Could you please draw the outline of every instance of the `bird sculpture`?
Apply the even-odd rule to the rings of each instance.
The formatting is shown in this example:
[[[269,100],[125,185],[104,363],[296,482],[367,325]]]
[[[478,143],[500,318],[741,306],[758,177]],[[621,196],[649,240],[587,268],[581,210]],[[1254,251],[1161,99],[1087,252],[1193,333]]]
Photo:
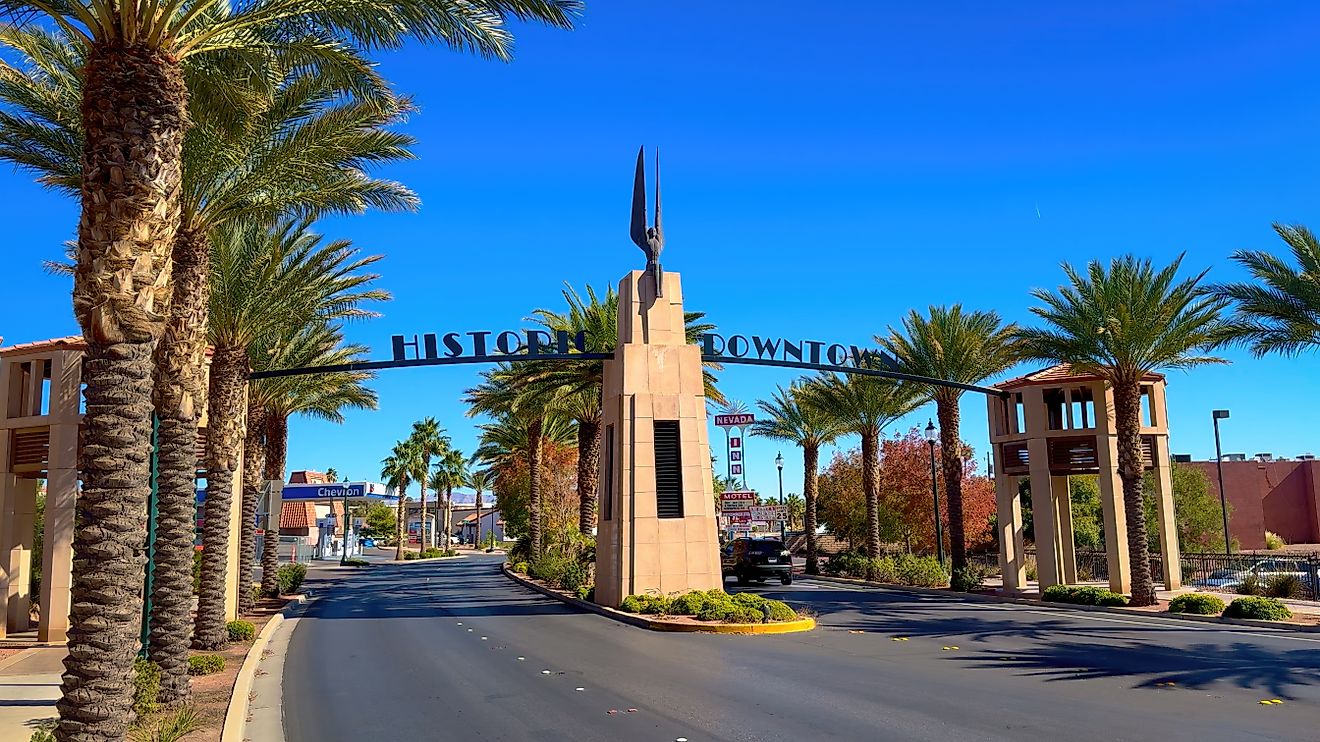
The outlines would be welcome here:
[[[655,197],[655,219],[654,226],[648,226],[647,221],[646,190],[643,147],[639,149],[636,168],[633,197],[630,234],[633,242],[645,253],[647,259],[646,272],[654,277],[657,298],[663,295],[663,277],[660,259],[664,246],[664,241],[661,223],[661,205],[658,149],[656,154]]]

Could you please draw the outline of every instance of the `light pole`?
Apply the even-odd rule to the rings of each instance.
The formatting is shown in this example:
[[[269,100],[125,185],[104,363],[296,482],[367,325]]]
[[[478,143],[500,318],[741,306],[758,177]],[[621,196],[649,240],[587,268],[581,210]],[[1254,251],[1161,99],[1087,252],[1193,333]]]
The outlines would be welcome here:
[[[778,452],[775,461],[778,470],[780,518],[781,524],[781,542],[786,542],[786,533],[787,513],[785,509],[784,493],[783,488],[783,466],[784,460],[782,456],[782,452]]]
[[[931,485],[934,507],[937,559],[941,565],[944,561],[942,525],[940,516],[935,453],[935,447],[937,436],[937,430],[932,421],[928,419],[928,426],[924,429],[930,455],[931,473]]]
[[[1212,418],[1214,427],[1216,451],[1216,462],[1224,532],[1226,554],[1231,556],[1231,543],[1222,465],[1222,455],[1220,439],[1219,421],[1230,417],[1229,410],[1212,410]]]

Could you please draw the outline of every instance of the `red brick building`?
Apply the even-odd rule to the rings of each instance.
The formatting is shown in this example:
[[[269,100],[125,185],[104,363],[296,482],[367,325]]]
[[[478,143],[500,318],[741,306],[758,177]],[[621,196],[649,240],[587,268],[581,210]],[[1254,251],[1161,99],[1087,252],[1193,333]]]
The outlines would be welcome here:
[[[1264,549],[1264,532],[1268,530],[1276,533],[1289,543],[1320,543],[1320,461],[1305,460],[1265,461],[1255,460],[1222,462],[1224,483],[1230,510],[1230,533],[1244,549]],[[1218,498],[1219,484],[1215,461],[1185,463],[1205,473],[1211,493]]]

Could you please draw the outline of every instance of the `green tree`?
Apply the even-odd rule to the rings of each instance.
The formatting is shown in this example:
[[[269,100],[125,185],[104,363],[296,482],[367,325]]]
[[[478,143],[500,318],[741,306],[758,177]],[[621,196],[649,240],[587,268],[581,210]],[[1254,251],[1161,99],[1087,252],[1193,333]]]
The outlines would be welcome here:
[[[410,439],[419,456],[420,467],[414,478],[420,485],[420,512],[419,543],[422,550],[429,547],[434,539],[428,540],[427,531],[426,491],[428,483],[427,479],[431,470],[432,459],[445,456],[450,450],[450,439],[444,435],[444,430],[434,418],[428,417],[421,421],[415,422]]]
[[[1118,449],[1118,472],[1123,484],[1134,606],[1153,605],[1156,593],[1149,566],[1146,524],[1143,514],[1143,465],[1141,443],[1141,384],[1152,373],[1164,369],[1189,368],[1224,361],[1205,352],[1224,343],[1223,300],[1207,295],[1199,284],[1205,273],[1179,280],[1181,257],[1157,272],[1148,261],[1130,255],[1112,260],[1108,267],[1093,261],[1083,274],[1066,263],[1062,266],[1069,283],[1053,291],[1038,289],[1032,294],[1042,305],[1031,309],[1046,325],[1019,331],[1027,356],[1070,365],[1074,371],[1099,375],[1113,391]]]
[[[816,531],[817,513],[817,485],[820,446],[829,444],[846,431],[839,418],[824,411],[820,405],[801,399],[815,388],[797,382],[788,388],[779,387],[769,400],[758,401],[757,405],[766,417],[756,421],[751,430],[754,435],[792,443],[802,449],[804,472],[803,491],[805,498],[803,509],[806,546],[806,574],[819,574]]]
[[[1309,229],[1301,225],[1290,226],[1276,223],[1273,228],[1288,246],[1296,267],[1267,252],[1239,250],[1231,257],[1250,272],[1255,282],[1220,284],[1210,287],[1219,296],[1234,303],[1236,311],[1229,328],[1236,340],[1248,344],[1256,357],[1277,352],[1289,356],[1320,348],[1320,243]]]
[[[789,493],[785,499],[785,503],[787,514],[787,527],[793,530],[804,529],[805,505],[805,501],[802,495],[795,493]],[[811,537],[814,541],[814,532]]]
[[[1222,506],[1218,497],[1211,493],[1204,473],[1192,467],[1175,464],[1170,465],[1173,496],[1179,543],[1182,551],[1191,552],[1217,552],[1223,549],[1224,543]],[[1148,536],[1148,548],[1158,551],[1159,546],[1157,535],[1157,505],[1154,472],[1147,472],[1144,481],[1146,494],[1144,510]]]
[[[444,495],[444,508],[441,528],[443,535],[442,548],[446,549],[450,548],[450,538],[452,534],[452,491],[457,486],[462,486],[468,477],[468,463],[461,451],[448,446],[435,465],[430,477],[431,486],[437,492],[437,501],[442,491]]]
[[[375,538],[385,538],[394,536],[397,524],[397,512],[386,504],[377,502],[368,504],[364,516],[363,535]]]
[[[904,319],[902,331],[889,327],[888,335],[875,337],[876,341],[894,356],[905,373],[966,385],[975,385],[1014,366],[1020,358],[1016,338],[1017,326],[1012,324],[1004,325],[996,312],[964,311],[960,303],[949,307],[932,305],[924,316],[913,309]],[[962,481],[964,462],[960,456],[941,456],[941,469],[948,510],[952,568],[958,570],[966,567],[966,547]],[[924,392],[936,402],[941,451],[961,451],[959,401],[965,389],[949,386],[929,385]]]
[[[915,386],[886,378],[853,374],[845,377],[828,372],[814,380],[810,391],[805,398],[808,403],[816,406],[845,430],[861,436],[862,472],[862,490],[865,496],[867,524],[866,549],[869,556],[878,557],[881,547],[881,507],[879,487],[879,444],[882,431],[890,423],[916,409],[921,403],[920,390]],[[867,578],[879,578],[872,567]]]

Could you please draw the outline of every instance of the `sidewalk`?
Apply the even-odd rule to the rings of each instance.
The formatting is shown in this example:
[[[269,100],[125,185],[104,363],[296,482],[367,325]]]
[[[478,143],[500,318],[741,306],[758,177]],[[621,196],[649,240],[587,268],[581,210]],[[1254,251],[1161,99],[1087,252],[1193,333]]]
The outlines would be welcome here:
[[[1155,596],[1162,601],[1167,601],[1180,595],[1195,593],[1210,595],[1220,598],[1226,605],[1243,596],[1235,593],[1218,592],[1187,586],[1173,591],[1158,589]],[[1320,618],[1320,602],[1290,599],[1280,599],[1293,613],[1312,617]],[[1002,579],[998,576],[985,578],[984,587],[998,591],[1002,588]],[[1033,596],[1039,593],[1038,583],[1033,580],[1027,582],[1023,591],[1025,596]],[[1109,583],[1102,581],[1088,581],[1081,584],[1107,588]]]
[[[22,742],[28,739],[40,721],[57,717],[55,704],[60,695],[61,675],[64,669],[62,662],[68,651],[63,646],[28,649],[0,660],[0,740]]]

